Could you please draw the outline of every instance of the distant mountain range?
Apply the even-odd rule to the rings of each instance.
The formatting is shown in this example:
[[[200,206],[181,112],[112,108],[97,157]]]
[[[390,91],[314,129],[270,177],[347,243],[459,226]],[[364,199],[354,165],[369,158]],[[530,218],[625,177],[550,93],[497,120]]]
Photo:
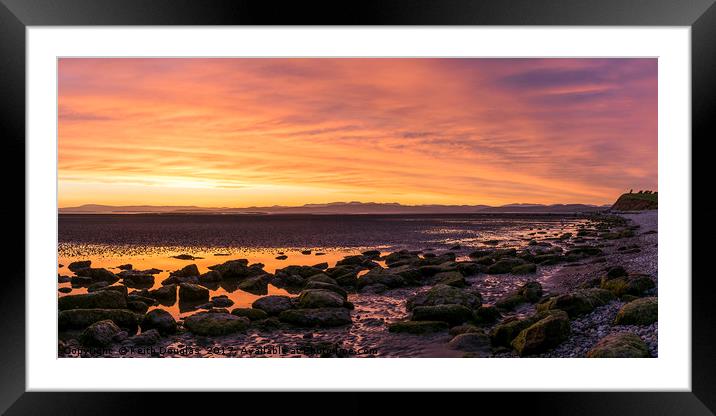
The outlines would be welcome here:
[[[443,214],[454,213],[458,214],[477,213],[549,213],[592,212],[608,209],[609,205],[600,206],[581,204],[556,204],[552,205],[530,204],[511,204],[494,207],[485,205],[404,205],[397,203],[390,203],[335,202],[323,204],[308,204],[300,206],[279,206],[236,208],[209,208],[193,206],[155,206],[147,205],[115,206],[90,204],[74,207],[59,208],[59,213],[64,214],[137,214],[141,213],[174,214],[344,214]]]

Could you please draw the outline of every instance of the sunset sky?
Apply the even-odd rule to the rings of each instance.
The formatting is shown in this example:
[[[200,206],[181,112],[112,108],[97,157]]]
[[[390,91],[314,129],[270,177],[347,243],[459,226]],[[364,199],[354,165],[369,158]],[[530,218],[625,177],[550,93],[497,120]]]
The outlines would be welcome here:
[[[657,59],[136,59],[63,59],[59,63],[59,207],[87,204],[132,205],[192,205],[208,207],[240,207],[352,201],[415,204],[610,203],[626,190],[657,189]]]

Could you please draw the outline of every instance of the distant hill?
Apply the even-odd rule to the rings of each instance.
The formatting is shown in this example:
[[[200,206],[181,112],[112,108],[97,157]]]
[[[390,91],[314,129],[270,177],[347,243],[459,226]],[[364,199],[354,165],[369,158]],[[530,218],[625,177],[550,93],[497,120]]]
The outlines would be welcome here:
[[[391,203],[334,202],[323,204],[309,204],[294,207],[282,206],[235,208],[220,207],[212,208],[192,206],[152,206],[148,205],[116,206],[91,204],[74,207],[59,208],[59,214],[128,214],[151,213],[176,214],[322,214],[436,214],[503,213],[552,213],[589,212],[605,210],[609,206],[599,206],[579,204],[562,204],[550,205],[528,204],[511,204],[495,207],[484,205],[404,205],[397,203]]]
[[[611,208],[612,210],[623,211],[628,211],[651,210],[658,209],[658,193],[647,193],[641,192],[639,193],[625,193],[620,196]]]

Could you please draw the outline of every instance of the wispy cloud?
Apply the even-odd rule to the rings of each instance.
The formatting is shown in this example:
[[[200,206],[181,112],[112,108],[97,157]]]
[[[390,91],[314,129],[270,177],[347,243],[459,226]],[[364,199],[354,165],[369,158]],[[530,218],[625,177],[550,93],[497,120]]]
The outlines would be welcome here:
[[[549,203],[564,202],[608,203],[627,188],[656,188],[657,156],[657,60],[653,59],[70,59],[59,61],[59,152],[60,206],[81,203],[135,203],[234,206],[327,202],[335,198],[380,202],[494,204],[524,201]]]

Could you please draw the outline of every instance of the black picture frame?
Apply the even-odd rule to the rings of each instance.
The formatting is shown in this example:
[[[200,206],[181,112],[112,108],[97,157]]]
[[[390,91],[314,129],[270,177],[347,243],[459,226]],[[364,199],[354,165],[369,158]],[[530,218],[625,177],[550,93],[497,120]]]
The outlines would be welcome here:
[[[187,401],[208,404],[221,399],[174,393],[159,398],[137,393],[25,393],[25,263],[16,259],[25,258],[25,232],[17,218],[25,218],[25,182],[18,179],[25,170],[25,30],[28,26],[116,25],[496,25],[687,26],[691,28],[692,98],[692,143],[704,143],[712,137],[716,103],[716,7],[713,0],[508,0],[496,1],[442,0],[379,1],[367,0],[352,2],[330,1],[285,2],[229,0],[0,0],[0,135],[6,157],[3,165],[5,195],[10,199],[1,207],[6,224],[5,266],[0,289],[0,379],[0,411],[10,414],[131,414],[151,409],[148,403],[161,402],[161,411],[166,413],[187,412]],[[574,393],[484,393],[469,399],[476,411],[487,411],[495,405],[513,412],[583,415],[600,414],[712,414],[716,406],[716,370],[713,359],[715,318],[712,308],[716,277],[697,274],[694,268],[692,282],[692,388],[690,392]],[[354,393],[341,393],[331,397],[342,411],[367,412],[378,408],[388,412],[398,407],[404,414],[410,407],[449,410],[452,398],[439,400],[427,395],[377,401]],[[241,405],[245,413],[247,403],[268,405],[271,413],[293,408],[318,400],[302,392],[300,398],[269,402],[261,395],[250,398],[232,393],[221,397]],[[705,246],[693,245],[692,259],[705,255]],[[698,170],[692,172],[694,182],[700,177]]]

